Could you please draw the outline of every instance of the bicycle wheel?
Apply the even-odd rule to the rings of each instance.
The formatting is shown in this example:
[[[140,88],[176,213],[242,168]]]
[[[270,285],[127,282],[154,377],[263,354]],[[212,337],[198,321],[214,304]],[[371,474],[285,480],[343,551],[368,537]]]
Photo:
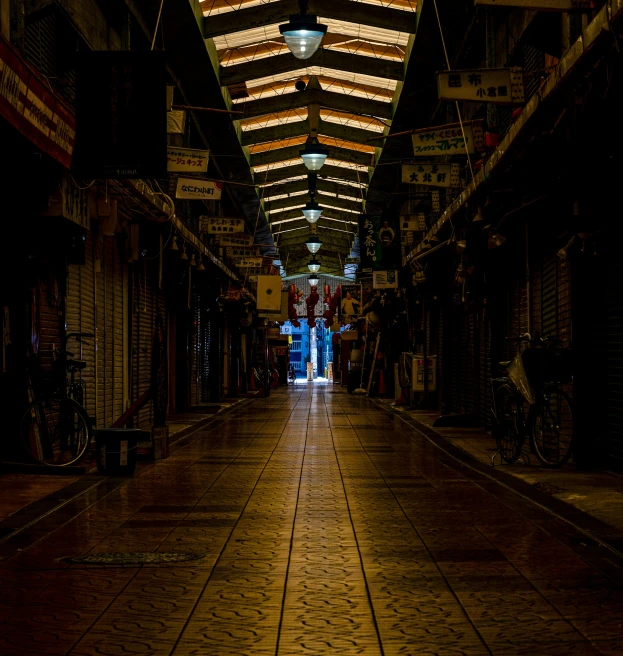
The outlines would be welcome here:
[[[21,427],[22,442],[30,457],[42,464],[53,466],[66,466],[76,463],[81,459],[88,447],[90,439],[88,417],[82,406],[71,399],[65,397],[42,399],[31,404],[24,414]]]
[[[532,445],[538,459],[547,467],[560,467],[567,463],[573,452],[574,421],[571,402],[567,394],[556,386],[546,386],[540,395],[530,421]]]
[[[495,392],[495,412],[492,418],[492,432],[502,460],[509,464],[515,463],[520,456],[525,438],[521,424],[520,414],[514,390],[509,385],[503,384]]]

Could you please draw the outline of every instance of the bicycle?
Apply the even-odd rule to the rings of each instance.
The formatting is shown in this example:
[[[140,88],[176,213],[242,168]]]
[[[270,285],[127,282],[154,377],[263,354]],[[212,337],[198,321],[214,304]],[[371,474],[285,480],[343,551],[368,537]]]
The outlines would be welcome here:
[[[512,464],[520,459],[527,435],[530,435],[530,449],[544,466],[553,468],[560,467],[567,463],[573,454],[574,438],[573,406],[570,398],[562,388],[563,384],[571,380],[571,351],[555,347],[563,342],[554,336],[533,339],[526,333],[523,337],[506,339],[518,343],[518,352],[512,360],[499,363],[508,375],[492,379],[492,431],[498,449],[491,462],[492,466],[498,453],[504,462]],[[529,343],[531,348],[519,352],[522,343]]]
[[[33,401],[26,410],[22,418],[21,429],[22,444],[30,458],[43,465],[54,466],[66,466],[75,464],[83,457],[89,447],[91,439],[91,420],[83,405],[83,385],[75,380],[75,374],[87,366],[86,361],[74,359],[74,354],[67,350],[67,342],[72,338],[79,342],[83,342],[83,338],[94,338],[92,333],[70,333],[64,338],[62,348],[54,350],[55,359],[53,367],[53,391],[43,398]]]

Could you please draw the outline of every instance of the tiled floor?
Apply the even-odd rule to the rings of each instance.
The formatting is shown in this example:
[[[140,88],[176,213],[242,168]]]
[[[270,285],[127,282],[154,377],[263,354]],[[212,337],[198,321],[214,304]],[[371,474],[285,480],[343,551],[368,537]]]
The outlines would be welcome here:
[[[194,434],[166,460],[141,470],[133,479],[96,479],[80,498],[31,527],[0,542],[0,655],[37,654],[254,655],[392,654],[491,654],[570,655],[623,653],[623,588],[605,572],[622,570],[617,555],[582,542],[581,531],[507,488],[462,467],[413,430],[366,399],[348,395],[331,385],[299,385],[273,393],[223,417],[219,425]],[[189,553],[202,556],[195,562],[119,566],[69,565],[59,557],[134,552]]]

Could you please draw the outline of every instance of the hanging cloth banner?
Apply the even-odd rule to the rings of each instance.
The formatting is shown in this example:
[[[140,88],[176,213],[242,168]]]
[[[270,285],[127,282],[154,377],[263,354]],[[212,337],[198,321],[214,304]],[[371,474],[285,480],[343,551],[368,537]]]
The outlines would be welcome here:
[[[438,95],[440,100],[483,102],[499,104],[521,104],[525,101],[524,92],[523,71],[521,67],[445,71],[437,73]]]
[[[459,163],[448,164],[422,163],[420,164],[402,165],[402,182],[406,183],[449,188],[460,187],[459,168]]]
[[[445,156],[475,154],[484,151],[484,136],[481,122],[463,123],[463,131],[459,123],[449,124],[415,131],[412,135],[414,154],[417,157]]]
[[[398,269],[401,264],[400,231],[398,216],[393,217],[377,214],[364,214],[359,217],[360,264],[360,272],[369,273],[375,270],[387,270]]]
[[[179,148],[172,146],[167,146],[167,172],[183,172],[206,173],[208,166],[209,151],[195,149]]]
[[[181,199],[201,199],[220,200],[221,197],[222,183],[195,178],[179,177],[177,183],[176,194],[176,198]]]

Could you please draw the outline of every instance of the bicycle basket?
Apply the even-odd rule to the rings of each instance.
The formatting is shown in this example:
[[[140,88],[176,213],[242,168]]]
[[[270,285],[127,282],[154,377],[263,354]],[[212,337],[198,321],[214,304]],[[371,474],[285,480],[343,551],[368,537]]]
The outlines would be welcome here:
[[[526,373],[522,356],[518,354],[513,359],[507,370],[509,378],[522,395],[531,405],[535,403],[535,394],[529,378]]]
[[[559,348],[544,348],[540,349],[527,349],[523,352],[522,357],[526,373],[531,384],[540,390],[546,382],[555,382],[563,384],[571,382],[573,371],[573,353],[571,349]]]

